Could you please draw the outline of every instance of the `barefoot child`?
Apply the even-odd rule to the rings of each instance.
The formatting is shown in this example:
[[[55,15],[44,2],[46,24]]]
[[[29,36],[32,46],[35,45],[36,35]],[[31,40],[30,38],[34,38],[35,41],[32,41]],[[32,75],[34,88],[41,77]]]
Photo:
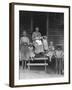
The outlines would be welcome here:
[[[29,47],[28,49],[29,41],[30,43],[28,36],[27,38],[27,34],[26,31],[23,31],[23,37],[21,37],[20,42],[20,59],[22,62],[23,69],[25,67],[26,69],[26,64],[29,59]],[[25,63],[25,64],[24,65],[24,63]]]
[[[58,73],[62,74],[62,62],[63,56],[63,52],[60,46],[59,47],[58,45],[57,50],[55,50],[56,62],[56,73],[57,73],[60,74]]]
[[[29,46],[29,50],[30,58],[33,62],[33,60],[35,56],[34,50],[33,49],[33,45],[31,43]]]

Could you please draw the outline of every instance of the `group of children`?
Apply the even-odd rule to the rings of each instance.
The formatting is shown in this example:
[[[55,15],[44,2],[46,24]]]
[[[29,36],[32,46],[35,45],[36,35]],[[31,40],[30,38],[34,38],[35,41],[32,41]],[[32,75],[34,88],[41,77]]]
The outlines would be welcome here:
[[[56,72],[56,73],[61,74],[63,74],[63,70],[64,66],[63,68],[64,60],[64,53],[61,46],[58,45],[56,48],[55,50],[55,48],[52,41],[51,40],[48,51],[46,54],[46,56],[48,56],[51,63],[53,55],[55,58],[56,63],[55,65],[56,67],[55,66]]]
[[[55,48],[52,41],[51,40],[50,45],[48,45],[47,38],[46,36],[42,37],[41,38],[41,33],[39,32],[39,28],[36,28],[36,32],[33,33],[32,36],[33,43],[32,44],[27,36],[27,34],[25,30],[23,33],[23,37],[21,37],[20,42],[20,55],[19,53],[20,57],[20,61],[21,60],[23,65],[22,65],[24,69],[24,65],[26,65],[26,62],[29,60],[33,60],[36,54],[42,53],[46,52],[45,53],[44,55],[49,57],[50,63],[51,61],[53,56],[55,56],[56,60],[56,73],[62,73],[62,67],[63,55],[64,57],[63,52],[60,46],[56,47],[58,48],[56,50]]]

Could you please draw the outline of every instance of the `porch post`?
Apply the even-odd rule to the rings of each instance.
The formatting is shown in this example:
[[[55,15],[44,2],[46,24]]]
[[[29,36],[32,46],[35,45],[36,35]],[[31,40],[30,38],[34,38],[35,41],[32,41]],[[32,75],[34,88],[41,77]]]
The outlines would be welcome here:
[[[47,14],[46,26],[47,30],[47,36],[48,38],[48,34],[49,26],[49,14]]]
[[[31,34],[33,31],[33,15],[31,13]]]

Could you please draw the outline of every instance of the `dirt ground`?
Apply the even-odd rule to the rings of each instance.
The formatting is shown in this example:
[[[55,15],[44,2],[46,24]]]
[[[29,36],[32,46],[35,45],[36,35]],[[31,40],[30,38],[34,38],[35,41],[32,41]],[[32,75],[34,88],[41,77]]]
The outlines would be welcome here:
[[[20,66],[19,75],[19,79],[30,79],[43,78],[48,78],[53,77],[51,78],[58,77],[62,77],[64,76],[60,74],[56,74],[55,71],[55,69],[50,67],[50,66],[47,67],[47,71],[45,73],[45,67],[43,66],[31,66],[30,70],[27,69],[29,68],[24,69],[21,67]]]

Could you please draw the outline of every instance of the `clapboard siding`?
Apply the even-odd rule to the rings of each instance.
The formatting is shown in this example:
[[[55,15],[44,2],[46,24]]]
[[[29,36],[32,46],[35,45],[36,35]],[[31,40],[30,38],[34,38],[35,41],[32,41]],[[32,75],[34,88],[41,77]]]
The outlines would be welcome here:
[[[48,42],[53,41],[55,46],[60,45],[63,47],[64,47],[64,32],[63,28],[61,29],[58,28],[58,29],[49,28],[48,35]]]
[[[52,12],[54,13],[50,12],[46,13],[48,12],[44,13],[46,12],[39,12],[25,11],[20,11],[20,16],[19,17],[20,23],[19,21],[20,34],[20,38],[22,36],[22,32],[25,30],[26,30],[29,37],[31,40],[32,34],[35,30],[35,27],[38,26],[39,28],[39,30],[42,36],[47,35],[48,35],[48,43],[51,41],[53,41],[55,46],[58,44],[62,45],[63,47],[64,45],[64,13],[56,13]]]

